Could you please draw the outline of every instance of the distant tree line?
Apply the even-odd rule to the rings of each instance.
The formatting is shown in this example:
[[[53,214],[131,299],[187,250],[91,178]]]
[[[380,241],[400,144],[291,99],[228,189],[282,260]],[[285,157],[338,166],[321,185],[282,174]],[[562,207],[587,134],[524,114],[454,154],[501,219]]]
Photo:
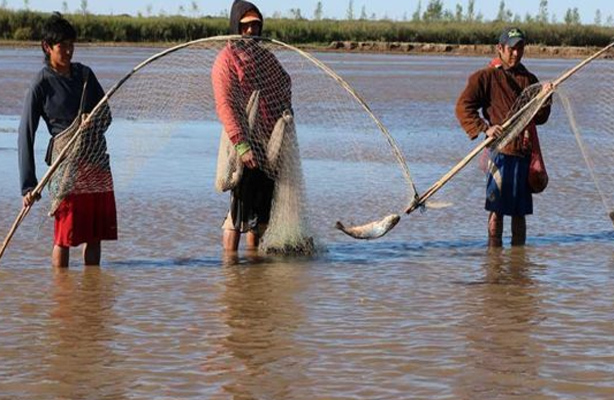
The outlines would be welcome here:
[[[450,10],[444,9],[442,0],[429,0],[425,10],[422,12],[422,2],[419,0],[417,8],[412,17],[412,21],[449,21],[464,22],[484,21],[484,17],[479,11],[476,15],[475,6],[475,0],[468,0],[466,9],[458,2],[454,10]],[[559,23],[557,16],[548,10],[548,0],[540,0],[537,15],[532,15],[528,13],[522,16],[508,9],[504,0],[500,0],[497,14],[493,21],[496,22],[504,22],[517,24],[526,23],[528,24],[532,23],[555,24]],[[567,25],[581,25],[581,20],[580,12],[577,7],[566,9],[562,22]],[[598,26],[605,25],[610,27],[614,26],[614,19],[611,14],[603,21],[601,10],[597,9],[594,19],[594,25]]]
[[[467,0],[466,9],[461,3],[457,3],[453,9],[444,9],[443,0],[428,0],[423,10],[423,1],[419,0],[416,8],[410,19],[405,11],[400,18],[393,19],[398,21],[429,22],[433,21],[438,22],[482,22],[486,21],[482,13],[475,10],[475,0]],[[523,16],[514,12],[506,6],[505,0],[500,0],[497,15],[491,22],[526,23],[548,23],[555,24],[559,23],[559,16],[549,12],[548,5],[548,0],[539,0],[538,11],[536,15],[527,13]],[[174,12],[161,8],[155,15],[152,4],[147,5],[146,9],[138,12],[137,17],[161,17],[178,16],[198,18],[203,17],[198,1],[191,1],[189,5],[179,4]],[[382,20],[393,20],[386,15],[378,17],[375,13],[369,14],[365,5],[362,6],[359,15],[354,9],[354,0],[348,0],[345,20],[351,21]],[[581,18],[579,9],[576,7],[567,9],[560,21],[567,25],[581,25]],[[285,15],[279,11],[273,12],[271,16],[274,19],[288,18],[297,20],[308,19],[300,8],[290,8]],[[596,9],[592,25],[614,27],[614,18],[611,13],[605,17],[600,9]],[[322,1],[318,1],[313,12],[312,19],[318,21],[326,19],[334,19],[325,17],[324,5]],[[88,0],[80,0],[79,8],[73,13],[83,15],[90,14]],[[63,1],[61,11],[65,14],[71,14],[67,1]],[[228,9],[222,9],[216,16],[222,18],[228,18]],[[0,10],[8,10],[7,0],[0,0]],[[29,0],[23,0],[23,11],[30,11]]]
[[[476,12],[475,5],[475,0],[468,0],[466,8],[458,2],[453,9],[444,9],[443,0],[429,0],[423,10],[423,0],[419,0],[410,20],[406,12],[402,16],[401,21],[426,22],[436,21],[459,22],[482,22],[487,21],[481,12]],[[516,14],[507,7],[504,0],[500,0],[497,15],[491,22],[505,22],[518,24],[523,23],[550,23],[555,24],[559,23],[558,18],[554,13],[550,13],[548,9],[548,0],[539,0],[539,6],[537,15],[532,15],[528,13],[523,16]],[[354,0],[349,0],[346,16],[346,20],[378,20],[376,13],[368,14],[366,6],[362,6],[359,17],[357,17],[354,8]],[[563,17],[562,22],[567,25],[581,25],[581,18],[579,9],[575,7],[567,9]],[[611,14],[604,18],[601,11],[597,9],[592,23],[597,26],[614,26],[614,18]],[[319,20],[324,19],[324,4],[319,0],[313,13],[313,20]],[[302,13],[300,9],[290,9],[290,18],[302,19]],[[390,19],[385,15],[378,19]]]
[[[432,0],[426,10],[420,14],[420,19],[401,21],[363,19],[341,20],[270,17],[265,25],[264,35],[293,44],[323,45],[335,41],[362,41],[417,42],[460,44],[491,44],[495,42],[502,28],[510,22],[505,18],[485,22],[478,14],[470,20],[473,11],[461,12],[463,18],[450,20],[436,17],[441,12],[432,6],[437,0]],[[181,15],[138,17],[126,15],[94,15],[87,12],[87,4],[82,4],[82,12],[64,15],[76,26],[80,41],[103,42],[180,42],[228,33],[228,19],[224,17],[190,17]],[[605,26],[546,22],[542,19],[526,21],[516,23],[527,32],[529,42],[534,44],[580,46],[606,46],[614,36],[614,28]],[[39,41],[43,23],[50,14],[25,10],[15,11],[0,8],[0,39]],[[353,11],[347,17],[353,16]]]

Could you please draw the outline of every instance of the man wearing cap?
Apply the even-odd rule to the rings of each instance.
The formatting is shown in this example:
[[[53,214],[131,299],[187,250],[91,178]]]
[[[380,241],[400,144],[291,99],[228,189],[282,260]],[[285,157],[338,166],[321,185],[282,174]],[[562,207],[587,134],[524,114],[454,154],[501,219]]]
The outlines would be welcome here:
[[[223,223],[223,248],[228,251],[237,251],[241,233],[246,233],[247,249],[254,249],[258,247],[259,241],[267,227],[269,221],[275,182],[266,171],[265,147],[276,123],[285,111],[291,110],[291,82],[290,77],[273,54],[258,42],[256,37],[261,35],[263,23],[262,14],[255,5],[247,1],[235,0],[231,8],[230,21],[230,33],[245,36],[242,40],[232,40],[222,49],[213,66],[211,75],[217,114],[244,167],[241,179],[231,193],[230,209]],[[250,125],[247,111],[249,107],[257,107],[255,122]]]
[[[472,140],[477,138],[482,131],[486,137],[498,137],[503,134],[501,126],[509,116],[509,112],[518,97],[525,88],[538,82],[537,77],[528,71],[521,62],[525,45],[525,35],[519,28],[507,28],[501,34],[496,49],[497,55],[486,68],[481,69],[471,75],[456,104],[456,115],[462,127]],[[534,126],[546,123],[550,113],[550,104],[539,111],[526,131],[495,154],[491,152],[489,160],[485,210],[489,211],[488,227],[489,247],[502,247],[503,219],[505,215],[511,216],[512,245],[524,245],[526,240],[526,215],[532,214],[533,208],[531,190],[529,186],[528,178],[532,139],[529,135],[537,135]],[[543,86],[551,86],[550,82]]]

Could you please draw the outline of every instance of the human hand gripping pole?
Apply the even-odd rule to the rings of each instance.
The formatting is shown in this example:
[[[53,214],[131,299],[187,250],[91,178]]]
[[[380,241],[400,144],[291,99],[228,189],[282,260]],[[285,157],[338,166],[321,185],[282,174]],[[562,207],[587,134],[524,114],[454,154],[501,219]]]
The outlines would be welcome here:
[[[552,82],[544,84],[541,92],[526,104],[512,116],[501,126],[505,137],[505,130],[522,116],[527,112],[532,112],[530,121],[541,107],[546,103],[558,86],[583,67],[606,52],[614,46],[614,41],[607,46],[603,48],[584,60]],[[419,208],[423,207],[425,202],[451,179],[485,148],[490,146],[500,138],[494,136],[490,136],[482,142],[441,178],[419,197],[414,199],[405,211],[407,215]]]
[[[31,209],[34,203],[40,199],[42,192],[49,181],[58,168],[65,159],[69,151],[72,147],[81,133],[89,127],[92,120],[92,116],[96,115],[98,110],[105,104],[108,97],[106,95],[87,116],[82,121],[77,130],[59,153],[56,159],[51,165],[36,187],[26,195],[33,199],[28,205],[24,204],[4,240],[0,249],[0,260],[4,253],[16,231]],[[81,116],[76,117],[81,119]]]
[[[164,50],[153,55],[136,66],[112,86],[90,114],[89,121],[97,121],[100,116],[100,110],[96,111],[101,102],[106,104],[125,83],[131,81],[131,77],[150,65],[155,66],[156,62],[174,54],[183,62],[191,60],[198,60],[200,56],[204,57],[204,62],[211,62],[215,60],[210,56],[219,52],[206,50],[213,49],[220,51],[230,43],[241,42],[246,38],[239,35],[228,35],[203,38],[183,43]],[[258,42],[283,50],[288,50],[290,54],[296,54],[307,61],[306,65],[311,65],[324,73],[326,79],[331,78],[334,87],[338,86],[350,96],[346,99],[361,108],[375,124],[375,133],[381,133],[392,150],[392,155],[401,167],[408,187],[415,191],[414,184],[409,172],[408,166],[403,154],[394,139],[360,96],[348,83],[329,67],[308,53],[295,47],[273,39],[258,37]],[[40,182],[35,192],[40,194],[45,184],[49,186],[69,160],[80,140],[76,140],[72,145],[72,149],[56,159],[64,161],[53,162],[48,171],[49,176]],[[3,255],[15,231],[29,210],[25,207],[21,211],[10,233],[3,241],[0,256]],[[135,95],[144,92],[145,88],[137,90],[128,85],[127,93],[134,91]],[[205,51],[183,52],[181,50],[188,49],[205,49]],[[161,68],[166,68],[170,65],[161,61]],[[188,73],[190,77],[195,76],[191,67]],[[127,97],[123,99],[120,95],[120,100],[136,101]],[[143,79],[146,83],[149,78],[143,74]],[[81,132],[78,136],[82,138],[85,132]],[[296,63],[298,68],[301,63]]]
[[[406,208],[405,213],[409,214],[419,208],[423,207],[427,200],[440,189],[485,148],[495,144],[506,137],[506,130],[512,125],[518,122],[521,118],[528,123],[549,99],[558,86],[583,67],[606,52],[614,46],[613,42],[584,60],[552,82],[544,83],[541,91],[509,118],[505,122],[501,127],[502,135],[489,136],[466,156],[448,172],[420,196],[414,191],[415,195],[410,205]],[[355,227],[346,227],[337,221],[336,228],[357,239],[375,239],[383,236],[396,226],[400,219],[398,215],[392,214],[378,221]]]

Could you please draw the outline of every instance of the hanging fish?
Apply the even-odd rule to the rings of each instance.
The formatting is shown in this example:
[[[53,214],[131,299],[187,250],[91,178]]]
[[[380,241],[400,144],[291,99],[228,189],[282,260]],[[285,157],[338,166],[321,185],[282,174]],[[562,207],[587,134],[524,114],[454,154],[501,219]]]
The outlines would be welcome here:
[[[350,236],[356,239],[367,239],[365,240],[375,239],[383,236],[395,226],[400,221],[400,216],[396,214],[391,214],[379,221],[375,221],[364,225],[352,227],[346,227],[339,221],[336,222],[335,227]]]

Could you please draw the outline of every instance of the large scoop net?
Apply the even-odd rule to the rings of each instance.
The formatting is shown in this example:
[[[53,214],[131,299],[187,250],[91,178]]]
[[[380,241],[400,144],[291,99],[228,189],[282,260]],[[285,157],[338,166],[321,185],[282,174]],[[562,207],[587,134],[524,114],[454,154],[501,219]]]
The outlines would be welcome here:
[[[542,91],[542,83],[536,83],[524,89],[511,108],[504,124],[503,135],[493,145],[495,153],[500,151],[514,140],[521,139],[528,134],[527,127],[531,124],[533,119],[542,108],[551,102],[550,96],[546,96],[538,97]]]
[[[54,214],[63,199],[70,195],[75,195],[91,193],[100,193],[113,191],[113,182],[106,140],[104,133],[111,122],[111,117],[108,105],[104,102],[94,116],[84,123],[86,116],[81,114],[75,119],[69,127],[54,138],[50,162],[54,162],[60,158],[63,149],[67,147],[68,153],[49,180],[49,189],[51,200],[50,215]]]
[[[216,164],[202,167],[214,169],[216,177],[204,191],[228,191],[235,187],[243,168],[232,139],[248,142],[260,167],[275,183],[271,219],[262,243],[265,250],[311,252],[319,242],[342,238],[334,228],[335,221],[341,219],[350,223],[371,221],[401,210],[415,194],[406,161],[393,139],[353,89],[340,77],[309,54],[277,41],[232,36],[202,39],[169,49],[146,60],[110,89],[105,100],[89,116],[85,131],[77,132],[82,138],[73,143],[62,166],[55,176],[52,193],[54,205],[67,194],[77,190],[81,193],[109,190],[109,152],[115,182],[130,182],[146,158],[156,157],[155,151],[164,147],[167,138],[184,125],[197,126],[198,134],[210,138],[204,152],[215,149]],[[128,153],[119,169],[114,153],[108,151],[105,139],[120,143],[121,152]]]
[[[589,171],[591,177],[608,216],[614,223],[614,157],[614,93],[607,83],[610,77],[614,77],[614,61],[610,59],[595,60],[569,79],[569,80],[557,93],[569,121],[569,125],[578,144]]]
[[[614,125],[612,119],[614,115],[614,93],[604,84],[614,73],[614,62],[610,59],[593,59],[611,50],[612,43],[574,68],[573,74],[567,74],[555,81],[556,91],[572,132],[587,166],[591,177],[609,218],[614,222],[614,166],[611,161],[614,156]],[[494,144],[494,152],[498,151],[513,140],[527,134],[527,128],[541,107],[551,101],[549,96],[543,96],[541,84],[536,84],[525,89],[514,105],[510,113],[512,117],[506,123],[503,138]],[[557,130],[566,131],[567,127],[552,120],[548,125],[555,125]]]

